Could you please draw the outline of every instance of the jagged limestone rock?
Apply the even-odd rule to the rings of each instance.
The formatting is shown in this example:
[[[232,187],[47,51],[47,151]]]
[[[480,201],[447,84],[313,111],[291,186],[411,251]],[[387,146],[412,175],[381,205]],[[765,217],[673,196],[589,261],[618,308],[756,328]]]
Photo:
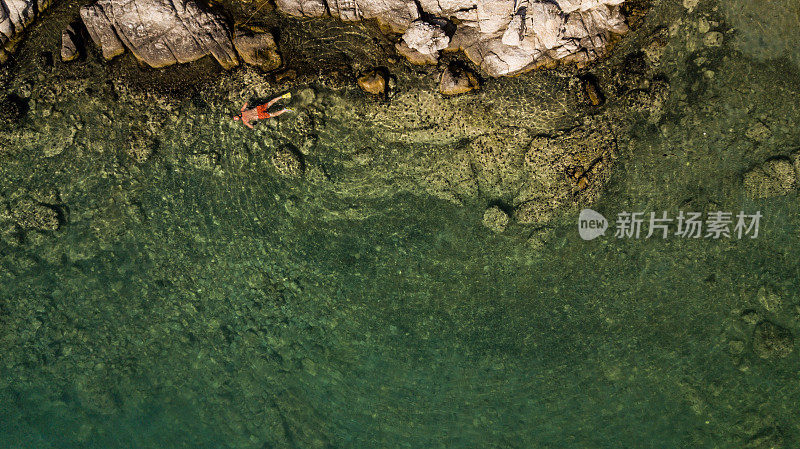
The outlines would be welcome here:
[[[413,0],[408,1],[388,0],[390,1],[370,0],[276,0],[276,4],[279,10],[291,15],[303,17],[320,17],[327,14],[344,21],[357,21],[365,19],[376,19],[385,27],[395,32],[401,33],[405,31],[413,21],[420,17],[417,6]],[[455,2],[441,2],[447,4]]]
[[[70,26],[62,32],[62,43],[60,53],[62,61],[67,62],[72,61],[77,58],[79,54],[78,50],[78,46],[76,42],[75,35],[73,28]]]
[[[86,54],[86,44],[89,38],[86,28],[80,19],[79,17],[71,23],[62,31],[60,57],[63,62],[70,62],[80,57],[83,58]]]
[[[404,40],[394,45],[398,53],[406,58],[410,63],[417,65],[433,65],[437,63],[439,56],[438,52],[429,54],[423,54],[409,47]]]
[[[603,54],[607,49],[612,35],[625,33],[628,28],[619,6],[624,0],[559,0],[551,2],[536,2],[528,0],[451,0],[447,1],[385,0],[277,0],[278,9],[292,15],[306,17],[317,17],[329,14],[342,20],[351,21],[374,18],[394,32],[403,33],[403,45],[397,50],[417,64],[425,61],[438,59],[438,52],[444,49],[461,50],[489,76],[513,75],[558,61],[584,64]],[[454,32],[446,32],[441,24],[452,20]]]
[[[99,0],[93,4],[80,9],[81,17],[93,41],[101,47],[104,58],[110,59],[121,54],[127,48],[141,61],[153,67],[162,67],[177,63],[190,62],[210,54],[226,69],[237,65],[238,61],[229,32],[222,18],[212,13],[204,11],[198,4],[190,0]]]
[[[78,58],[81,54],[83,50],[84,38],[81,34],[82,27],[78,27],[79,24],[70,24],[66,29],[62,31],[62,42],[60,52],[61,60],[64,62],[69,62]]]
[[[448,47],[450,40],[445,31],[441,26],[421,20],[417,20],[412,23],[410,27],[406,30],[402,37],[403,40],[409,48],[418,52],[424,55],[433,55]]]

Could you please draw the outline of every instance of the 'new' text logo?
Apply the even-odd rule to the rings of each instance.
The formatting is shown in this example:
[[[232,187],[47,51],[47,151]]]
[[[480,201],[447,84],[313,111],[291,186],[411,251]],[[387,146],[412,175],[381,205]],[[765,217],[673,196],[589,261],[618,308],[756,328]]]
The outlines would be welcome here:
[[[584,209],[580,211],[579,220],[579,233],[581,238],[585,240],[592,240],[604,234],[608,227],[608,222],[603,215],[591,209]]]

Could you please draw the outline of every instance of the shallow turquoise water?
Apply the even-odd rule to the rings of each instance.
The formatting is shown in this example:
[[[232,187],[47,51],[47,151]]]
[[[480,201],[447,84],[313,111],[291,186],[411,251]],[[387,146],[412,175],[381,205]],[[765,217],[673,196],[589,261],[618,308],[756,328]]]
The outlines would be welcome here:
[[[752,366],[753,374],[743,378],[728,354],[726,321],[745,293],[765,278],[795,292],[798,263],[788,255],[776,261],[775,252],[793,242],[798,217],[788,215],[786,200],[764,208],[766,239],[740,242],[580,241],[571,225],[557,229],[547,252],[530,253],[518,242],[489,234],[467,211],[443,202],[401,195],[368,206],[382,212],[361,222],[319,223],[298,204],[300,219],[288,217],[274,198],[292,189],[211,180],[202,175],[166,177],[171,190],[184,185],[184,193],[163,200],[158,183],[139,201],[148,218],[133,226],[111,247],[84,261],[34,262],[4,289],[4,298],[47,298],[38,314],[44,323],[71,323],[122,377],[87,374],[104,393],[92,396],[92,386],[72,387],[73,381],[38,372],[38,389],[3,388],[5,447],[233,447],[230,432],[299,446],[362,447],[508,447],[557,446],[714,447],[720,434],[757,403],[788,424],[798,413],[790,407],[797,394],[783,387],[795,377],[792,359]],[[57,364],[73,338],[67,337],[48,353],[53,360],[31,360],[28,366]],[[84,238],[78,228],[62,236],[67,240]],[[36,335],[23,344],[37,346]]]

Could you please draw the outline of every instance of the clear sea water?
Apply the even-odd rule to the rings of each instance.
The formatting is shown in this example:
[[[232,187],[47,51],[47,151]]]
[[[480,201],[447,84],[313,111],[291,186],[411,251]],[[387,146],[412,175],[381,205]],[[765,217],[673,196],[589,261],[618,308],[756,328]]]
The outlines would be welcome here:
[[[646,23],[676,26],[665,55],[672,93],[662,119],[654,124],[642,120],[620,139],[627,142],[601,198],[591,207],[610,218],[623,211],[760,211],[764,216],[757,239],[616,239],[611,235],[584,242],[577,232],[577,209],[555,217],[540,245],[531,245],[524,229],[495,234],[480,223],[486,205],[479,200],[461,205],[404,189],[355,198],[319,183],[277,176],[268,164],[242,163],[230,148],[220,150],[222,169],[179,163],[241,141],[239,129],[216,125],[216,99],[178,99],[175,121],[155,135],[162,154],[183,156],[140,164],[123,163],[115,150],[137,136],[149,111],[120,110],[104,125],[102,116],[123,100],[102,86],[76,96],[87,103],[58,105],[48,133],[40,122],[23,122],[33,134],[16,134],[0,157],[3,206],[12,209],[21,196],[59,205],[66,218],[59,231],[17,233],[6,225],[0,249],[0,448],[793,448],[800,444],[797,334],[800,330],[800,218],[797,192],[764,199],[750,199],[743,188],[742,174],[773,156],[789,156],[800,147],[800,42],[796,33],[796,3],[776,1],[742,19],[741,1],[700,2],[691,12],[677,1],[655,4]],[[773,323],[790,334],[789,353],[763,353],[757,333],[763,322]],[[57,155],[44,157],[75,114],[92,128]],[[723,47],[705,48],[697,23],[703,18],[725,35]],[[49,80],[23,71],[10,74],[29,81],[29,90],[43,89]],[[31,55],[31,46],[55,37],[38,28],[20,55]],[[628,46],[646,38],[634,31]],[[9,92],[19,92],[21,82],[10,82]],[[259,139],[281,128],[264,128]],[[244,159],[261,158],[256,149]]]

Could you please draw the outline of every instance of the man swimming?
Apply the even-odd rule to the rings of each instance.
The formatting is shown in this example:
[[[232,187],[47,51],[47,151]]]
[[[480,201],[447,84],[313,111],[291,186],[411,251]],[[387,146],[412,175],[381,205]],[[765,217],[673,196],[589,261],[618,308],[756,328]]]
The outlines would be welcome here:
[[[247,109],[248,105],[246,101],[241,110],[241,114],[232,118],[235,120],[240,120],[249,128],[253,129],[253,125],[250,123],[258,120],[276,117],[286,112],[294,112],[290,109],[286,108],[271,113],[267,111],[273,104],[282,99],[291,99],[291,93],[287,93],[275,98],[264,104],[254,107],[256,108]]]

